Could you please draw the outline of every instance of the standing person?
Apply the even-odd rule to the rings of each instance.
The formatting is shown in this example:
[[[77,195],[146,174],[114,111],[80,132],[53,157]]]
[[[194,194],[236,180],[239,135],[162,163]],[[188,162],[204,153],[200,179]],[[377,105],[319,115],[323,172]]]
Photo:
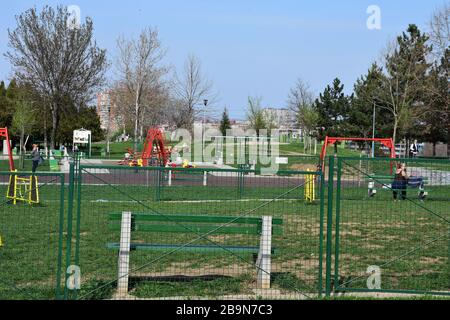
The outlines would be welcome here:
[[[393,195],[394,201],[397,201],[398,196],[399,192],[401,193],[400,200],[405,200],[406,198],[406,192],[408,180],[409,176],[408,176],[406,168],[406,164],[402,163],[402,164],[398,163],[393,183],[392,184]]]
[[[410,157],[413,158],[417,157],[418,151],[419,151],[418,149],[417,140],[413,140],[415,141],[411,144],[410,149]]]
[[[33,144],[33,148],[31,153],[32,161],[32,172],[35,173],[38,166],[39,166],[40,162],[41,156],[40,157],[39,147],[37,144]]]

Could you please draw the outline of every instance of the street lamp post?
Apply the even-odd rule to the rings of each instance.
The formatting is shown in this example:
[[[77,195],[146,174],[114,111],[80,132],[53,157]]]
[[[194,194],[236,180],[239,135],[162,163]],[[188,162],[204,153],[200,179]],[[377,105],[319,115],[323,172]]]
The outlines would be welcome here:
[[[205,132],[206,114],[206,108],[208,104],[209,101],[206,99],[203,100],[204,106],[203,115],[202,132],[202,162],[204,161],[204,157],[205,141]]]

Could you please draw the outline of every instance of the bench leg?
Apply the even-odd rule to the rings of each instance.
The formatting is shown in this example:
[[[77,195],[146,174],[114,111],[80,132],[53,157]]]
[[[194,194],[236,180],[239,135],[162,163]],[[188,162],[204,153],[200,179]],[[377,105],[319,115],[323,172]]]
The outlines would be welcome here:
[[[123,212],[122,215],[121,228],[120,245],[118,263],[118,282],[117,293],[119,296],[128,294],[129,267],[130,239],[131,241],[131,212]]]
[[[257,268],[257,285],[258,289],[270,289],[271,265],[271,257],[272,225],[272,216],[262,216],[262,232],[260,240],[260,247],[256,264]]]

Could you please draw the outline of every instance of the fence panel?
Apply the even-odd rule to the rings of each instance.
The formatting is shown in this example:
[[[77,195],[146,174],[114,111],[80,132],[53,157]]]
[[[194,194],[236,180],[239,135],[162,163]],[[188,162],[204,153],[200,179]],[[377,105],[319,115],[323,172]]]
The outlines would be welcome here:
[[[450,294],[450,242],[450,161],[436,160],[405,159],[394,161],[387,159],[371,159],[339,158],[337,168],[335,231],[333,259],[334,265],[333,283],[335,292],[344,291],[407,293],[421,293]],[[396,166],[401,163],[405,163],[409,178],[407,182],[394,181]]]
[[[262,176],[257,171],[239,170],[162,168],[136,168],[81,165],[78,177],[76,219],[74,226],[76,239],[74,264],[80,266],[82,277],[81,291],[70,293],[73,299],[99,299],[116,298],[120,299],[227,298],[243,299],[254,298],[315,298],[322,289],[322,274],[321,270],[323,219],[322,175],[316,172],[287,171],[271,176]],[[314,194],[316,201],[305,201],[305,185],[307,176],[315,182],[307,191]],[[131,247],[130,256],[119,252],[119,248],[129,240],[131,244],[121,248]],[[132,219],[129,226],[126,217]]]

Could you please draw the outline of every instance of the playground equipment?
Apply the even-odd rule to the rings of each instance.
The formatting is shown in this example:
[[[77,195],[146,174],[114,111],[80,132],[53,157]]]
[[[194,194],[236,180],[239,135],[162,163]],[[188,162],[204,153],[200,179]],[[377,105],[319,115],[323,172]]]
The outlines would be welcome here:
[[[311,203],[315,201],[315,181],[316,175],[312,174],[309,174],[305,176],[305,190],[304,188],[305,201]],[[306,171],[311,172],[313,172],[309,169]]]
[[[333,137],[329,137],[327,136],[323,145],[320,157],[322,168],[323,170],[327,149],[327,147],[341,141],[361,141],[378,142],[389,149],[390,151],[390,158],[394,159],[396,158],[395,147],[392,138],[355,138]]]
[[[188,161],[190,160],[184,159],[182,165],[183,168],[196,168],[196,165],[194,164],[192,164]]]
[[[10,175],[7,193],[6,198],[12,200],[14,205],[19,201],[27,202],[29,204],[35,204],[39,203],[39,196],[38,181],[37,177],[33,175],[27,176],[17,174],[17,170],[15,168],[11,148],[9,136],[7,128],[0,128],[0,137],[6,138],[6,143],[8,152],[9,166],[10,172],[15,174]]]
[[[147,133],[142,152],[139,152],[130,148],[127,149],[128,157],[127,157],[118,163],[121,165],[138,166],[142,167],[149,166],[161,166],[165,167],[169,161],[171,152],[170,148],[165,147],[165,141],[163,133],[161,129],[157,128],[150,128]]]
[[[19,201],[27,202],[29,204],[38,204],[39,200],[38,181],[36,176],[30,176],[22,177],[16,174],[10,176],[9,184],[7,194],[7,198],[12,200],[14,205]],[[17,170],[13,171],[17,173]]]
[[[9,164],[9,169],[10,171],[14,171],[15,170],[14,163],[11,150],[10,140],[7,128],[0,128],[0,137],[4,137],[6,139],[6,143],[8,152]]]

